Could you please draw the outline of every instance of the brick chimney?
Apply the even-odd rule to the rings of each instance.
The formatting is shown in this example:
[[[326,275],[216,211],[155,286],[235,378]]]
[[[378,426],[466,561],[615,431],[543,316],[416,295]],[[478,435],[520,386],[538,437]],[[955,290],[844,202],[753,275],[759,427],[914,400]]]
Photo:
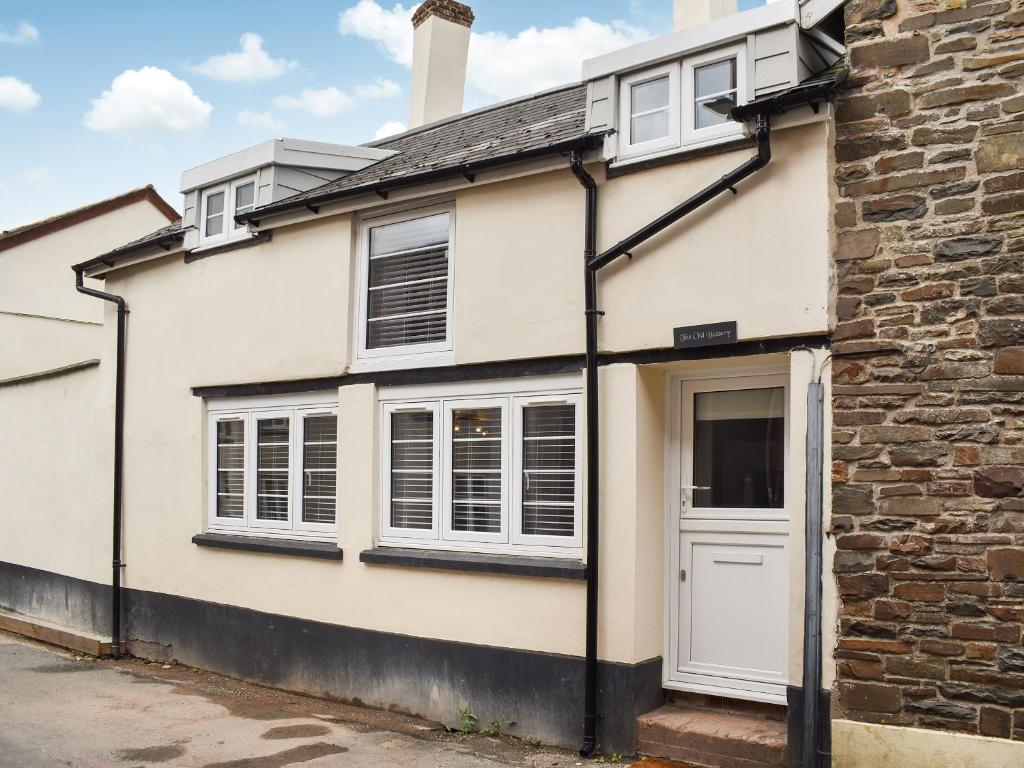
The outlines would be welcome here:
[[[737,0],[674,0],[673,30],[677,31],[696,26],[717,19],[737,13],[738,7]]]
[[[474,14],[469,6],[453,0],[425,0],[417,9],[412,19],[414,30],[414,48],[410,105],[409,128],[415,127],[461,113],[463,104],[470,35]]]

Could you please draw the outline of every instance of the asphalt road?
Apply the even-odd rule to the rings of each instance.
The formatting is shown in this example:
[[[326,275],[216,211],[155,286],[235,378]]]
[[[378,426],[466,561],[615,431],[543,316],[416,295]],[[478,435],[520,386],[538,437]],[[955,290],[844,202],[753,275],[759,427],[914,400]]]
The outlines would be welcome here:
[[[197,670],[131,660],[112,662],[82,658],[0,633],[0,768],[139,768],[143,766],[180,766],[190,768],[283,768],[287,766],[369,768],[398,765],[404,768],[501,768],[508,765],[532,768],[565,768],[584,764],[579,757],[567,752],[530,748],[510,738],[455,737],[424,721],[261,688]]]

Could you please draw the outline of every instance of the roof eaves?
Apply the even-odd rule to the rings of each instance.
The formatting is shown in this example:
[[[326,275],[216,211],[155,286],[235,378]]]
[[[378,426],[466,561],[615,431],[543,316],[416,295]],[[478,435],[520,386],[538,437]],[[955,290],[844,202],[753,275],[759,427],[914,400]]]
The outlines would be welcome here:
[[[558,142],[529,150],[463,163],[458,163],[414,174],[399,175],[391,179],[376,180],[363,185],[337,190],[331,190],[319,195],[305,196],[298,200],[285,199],[277,203],[268,205],[235,218],[237,223],[252,223],[257,226],[264,217],[301,209],[309,209],[316,213],[321,205],[369,193],[375,193],[383,197],[393,190],[461,176],[468,177],[479,171],[562,153],[575,149],[590,149],[596,147],[604,136],[604,132],[584,134]]]
[[[74,271],[89,271],[99,269],[113,269],[118,262],[130,257],[138,255],[146,251],[159,249],[167,253],[183,242],[187,228],[180,228],[180,220],[171,225],[130,243],[98,256],[71,266]]]

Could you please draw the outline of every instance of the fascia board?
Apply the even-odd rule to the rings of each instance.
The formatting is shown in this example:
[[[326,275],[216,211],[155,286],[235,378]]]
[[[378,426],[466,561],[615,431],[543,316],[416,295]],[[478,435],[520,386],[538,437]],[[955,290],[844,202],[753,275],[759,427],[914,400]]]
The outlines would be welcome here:
[[[639,67],[652,65],[744,37],[761,30],[786,24],[796,24],[799,20],[799,8],[796,0],[779,0],[751,10],[731,15],[584,61],[583,66],[583,80],[588,81],[628,71]]]

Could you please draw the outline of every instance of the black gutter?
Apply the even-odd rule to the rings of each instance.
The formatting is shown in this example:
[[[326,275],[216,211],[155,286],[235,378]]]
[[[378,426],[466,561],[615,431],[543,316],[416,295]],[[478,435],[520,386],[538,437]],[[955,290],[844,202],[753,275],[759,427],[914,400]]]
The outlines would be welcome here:
[[[597,308],[597,272],[615,260],[727,190],[735,191],[734,186],[768,164],[771,158],[769,121],[767,115],[758,114],[755,137],[758,154],[734,170],[596,257],[597,187],[593,179],[583,168],[582,153],[572,152],[570,167],[586,191],[585,246],[586,384],[587,464],[587,560],[588,564],[586,634],[584,725],[584,737],[580,752],[585,758],[596,750],[597,690],[597,638],[598,618],[599,450],[598,343],[597,318],[604,313]]]
[[[461,177],[473,181],[472,176],[477,172],[549,156],[594,148],[600,143],[602,136],[598,134],[588,134],[530,150],[463,163],[364,184],[359,186],[326,192],[296,200],[285,199],[236,217],[235,221],[240,224],[251,223],[257,227],[262,218],[294,210],[310,210],[314,213],[319,213],[318,206],[358,195],[377,194],[385,198],[392,191],[410,186]]]
[[[115,391],[114,434],[112,549],[112,603],[111,626],[111,654],[115,659],[121,656],[121,571],[124,564],[121,560],[122,526],[122,500],[125,360],[125,340],[126,318],[129,311],[123,297],[86,287],[84,283],[84,268],[78,265],[75,269],[76,279],[76,291],[117,305],[116,368]]]
[[[599,560],[599,408],[598,383],[597,317],[596,270],[591,265],[596,249],[597,203],[597,186],[592,176],[583,168],[582,152],[576,151],[571,154],[570,168],[586,191],[584,268],[585,294],[586,357],[585,362],[586,389],[587,537],[587,570],[584,693],[584,736],[580,754],[586,758],[596,750],[597,691],[597,655]]]

